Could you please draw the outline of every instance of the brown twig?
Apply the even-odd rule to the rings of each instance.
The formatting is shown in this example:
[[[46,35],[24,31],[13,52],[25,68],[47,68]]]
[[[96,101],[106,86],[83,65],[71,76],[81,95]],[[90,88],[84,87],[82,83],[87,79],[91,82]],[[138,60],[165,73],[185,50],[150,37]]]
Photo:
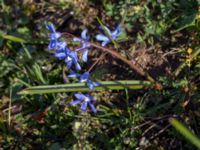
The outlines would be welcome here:
[[[156,137],[157,137],[165,131],[172,125],[169,124],[167,125],[158,132],[151,136],[150,139],[151,140],[152,140]]]
[[[100,62],[99,61],[103,59],[103,58],[107,53],[108,52],[104,53],[92,64],[92,65],[88,70],[89,73],[95,66],[96,65]]]
[[[170,115],[172,114],[168,115],[167,115],[159,117],[154,118],[145,122],[134,127],[133,129],[138,129],[144,126],[148,125],[154,121],[159,122],[157,121],[169,119],[171,117],[178,117],[175,115]],[[151,119],[149,118],[144,118],[147,119]]]

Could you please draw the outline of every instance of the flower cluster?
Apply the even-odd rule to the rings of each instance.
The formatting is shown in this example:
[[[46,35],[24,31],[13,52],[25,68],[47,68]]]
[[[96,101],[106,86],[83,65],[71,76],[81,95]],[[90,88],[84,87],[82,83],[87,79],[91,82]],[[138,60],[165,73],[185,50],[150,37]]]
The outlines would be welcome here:
[[[54,50],[55,51],[54,56],[60,60],[64,60],[65,63],[67,68],[70,69],[70,74],[67,76],[70,78],[79,78],[79,82],[83,82],[87,85],[90,90],[94,90],[95,87],[101,85],[97,82],[95,82],[91,80],[89,72],[84,72],[83,74],[77,73],[72,70],[73,67],[75,67],[76,71],[81,71],[81,67],[79,63],[80,61],[78,57],[78,52],[80,52],[82,57],[81,58],[83,62],[87,62],[88,58],[88,52],[91,45],[89,42],[90,37],[86,35],[88,31],[87,29],[83,30],[81,34],[81,38],[73,38],[73,42],[79,42],[82,46],[73,50],[69,48],[66,42],[66,41],[61,40],[62,34],[56,31],[53,25],[54,24],[50,24],[46,26],[48,27],[47,28],[50,32],[50,42],[48,46],[49,51],[50,50]],[[74,95],[77,99],[69,104],[73,106],[81,103],[81,111],[86,111],[88,105],[94,113],[97,113],[96,109],[94,105],[96,98],[87,93],[86,95],[79,93],[77,93]],[[106,31],[106,35],[102,34],[99,34],[95,36],[95,37],[97,41],[101,41],[103,43],[100,45],[104,46],[113,40],[117,39],[118,37],[121,33],[123,29],[122,29],[121,25],[118,25],[114,31],[112,33],[105,25],[104,27]]]
[[[65,63],[67,68],[70,69],[74,63],[76,70],[81,70],[81,67],[78,61],[78,59],[77,52],[75,51],[70,50],[67,46],[67,43],[65,41],[61,41],[60,39],[61,37],[61,33],[55,31],[55,29],[53,25],[51,24],[47,26],[47,28],[51,33],[50,37],[50,41],[49,46],[48,45],[49,50],[55,50],[55,52],[54,56],[59,59],[62,60],[64,60]]]

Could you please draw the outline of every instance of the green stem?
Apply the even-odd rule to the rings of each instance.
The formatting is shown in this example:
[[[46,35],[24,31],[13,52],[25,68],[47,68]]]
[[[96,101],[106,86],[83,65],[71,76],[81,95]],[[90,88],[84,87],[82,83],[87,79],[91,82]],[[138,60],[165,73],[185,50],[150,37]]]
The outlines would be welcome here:
[[[170,122],[175,129],[176,127],[176,130],[180,133],[193,144],[199,149],[200,149],[200,139],[190,131],[180,122],[176,119],[175,118],[171,118],[170,121]]]

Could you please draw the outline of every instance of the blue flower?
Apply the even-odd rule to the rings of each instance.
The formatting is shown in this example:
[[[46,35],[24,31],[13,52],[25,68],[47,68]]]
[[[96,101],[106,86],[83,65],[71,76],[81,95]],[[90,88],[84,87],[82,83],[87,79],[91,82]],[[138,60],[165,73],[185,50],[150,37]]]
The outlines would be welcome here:
[[[119,24],[113,32],[111,32],[105,25],[104,27],[109,35],[111,36],[113,40],[117,39],[120,34],[122,33],[123,29],[120,24]],[[102,44],[100,45],[104,46],[110,42],[111,41],[110,37],[107,36],[103,34],[99,34],[95,36],[98,41],[102,41]]]
[[[81,70],[81,67],[79,63],[78,62],[77,52],[73,51],[72,52],[69,48],[65,47],[63,47],[59,49],[58,49],[54,55],[55,57],[61,60],[64,60],[67,68],[70,69],[72,66],[74,64],[76,68],[76,70]],[[62,45],[64,46],[64,44]]]
[[[69,50],[71,51],[68,51],[67,56],[65,59],[66,66],[69,70],[73,64],[75,65],[76,69],[77,70],[81,70],[81,67],[79,63],[78,64],[78,59],[77,52],[73,51]]]
[[[80,82],[87,82],[88,81],[90,76],[89,72],[87,72],[83,73],[80,77]]]
[[[81,103],[81,108],[79,109],[83,112],[85,112],[87,108],[88,104],[89,106],[95,114],[97,111],[93,103],[96,99],[96,98],[88,94],[85,95],[80,93],[77,93],[73,95],[76,97],[76,100],[73,101],[69,104],[73,106],[74,106],[80,103]]]
[[[91,91],[92,89],[93,91],[94,87],[96,87],[100,85],[100,83],[96,82],[91,81],[93,80],[89,80],[87,81],[87,85]]]
[[[48,26],[47,24],[47,28],[51,33],[50,38],[50,42],[48,46],[48,47],[50,50],[53,49],[57,49],[57,45],[59,41],[60,36],[61,38],[61,33],[57,32],[56,31],[53,24],[49,24]]]
[[[80,77],[80,82],[86,82],[88,87],[89,87],[90,91],[91,90],[95,89],[93,88],[100,85],[98,82],[92,82],[94,81],[90,80],[90,76],[89,72],[87,72],[83,73]]]
[[[90,76],[89,72],[86,72],[82,74],[83,75],[73,72],[75,71],[70,71],[70,75],[69,73],[68,77],[75,78],[81,77],[80,78],[79,82],[84,83],[82,82],[86,82],[87,85],[90,90],[91,90],[95,89],[93,88],[100,85],[100,83],[92,81],[91,79],[90,81]]]
[[[86,41],[90,40],[89,39],[89,36],[87,36],[87,29],[86,29],[82,31],[81,36],[82,39],[78,38],[74,38],[73,41],[80,42],[81,42],[82,46],[74,51],[81,51],[82,53],[82,60],[85,62],[87,62],[88,52],[88,48],[90,47],[90,43]]]

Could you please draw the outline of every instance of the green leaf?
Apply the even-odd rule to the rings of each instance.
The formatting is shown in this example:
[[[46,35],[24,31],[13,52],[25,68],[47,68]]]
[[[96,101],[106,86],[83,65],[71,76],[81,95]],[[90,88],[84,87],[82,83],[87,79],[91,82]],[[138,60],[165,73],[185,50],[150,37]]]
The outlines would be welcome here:
[[[190,0],[186,0],[184,1],[180,1],[180,7],[181,5],[180,9],[183,10],[181,14],[179,16],[177,22],[177,29],[171,33],[175,33],[180,31],[186,28],[192,27],[195,26],[195,21],[197,14],[198,16],[198,12],[196,8],[196,7],[198,4],[198,3],[194,1],[195,2],[191,2]]]
[[[42,82],[44,85],[46,82],[46,81],[43,76],[42,71],[40,67],[36,62],[33,67],[33,71],[38,80]]]
[[[3,34],[5,33],[0,32],[0,43],[1,45],[1,41],[4,39],[6,39],[14,42],[21,43],[36,44],[48,44],[48,40],[42,39],[31,39],[31,38],[26,36],[26,39],[23,39],[23,38],[11,35]]]
[[[195,24],[196,14],[194,14],[196,13],[192,14],[188,16],[186,16],[183,18],[182,19],[180,22],[178,29],[177,29],[171,33],[175,33],[180,31],[186,28],[193,26],[195,26]]]
[[[2,34],[0,36],[1,36],[5,39],[12,41],[21,43],[25,43],[27,41],[23,39],[15,36]]]
[[[175,129],[176,127],[176,130],[180,133],[193,144],[199,149],[200,149],[200,139],[190,131],[180,122],[176,119],[175,118],[171,118],[170,121],[170,122]]]
[[[49,93],[66,92],[75,92],[79,91],[80,92],[89,91],[89,89],[86,85],[85,83],[71,83],[73,84],[68,84],[52,85],[48,85],[36,86],[25,89],[19,92],[18,94],[40,94]],[[129,80],[126,80],[122,81],[103,81],[98,83],[102,84],[94,89],[94,90],[98,91],[107,90],[117,90],[130,89],[134,89],[134,90],[146,88],[150,86],[151,84],[150,82],[146,81]]]

